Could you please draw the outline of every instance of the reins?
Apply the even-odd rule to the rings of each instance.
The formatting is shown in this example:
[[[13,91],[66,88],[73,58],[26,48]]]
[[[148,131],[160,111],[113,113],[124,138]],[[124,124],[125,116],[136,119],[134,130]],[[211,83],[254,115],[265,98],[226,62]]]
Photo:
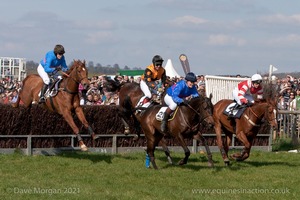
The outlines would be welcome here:
[[[190,105],[189,104],[185,104],[192,110],[201,118],[201,114]],[[202,119],[200,123],[204,121],[205,119],[209,117],[209,114],[208,116]]]
[[[75,83],[80,84],[80,83],[83,79],[87,79],[87,77],[85,77],[81,78],[78,82],[74,77],[72,77],[68,74],[62,71],[60,72],[68,78],[71,78]],[[65,91],[70,94],[77,94],[78,92],[78,90],[74,92],[67,89],[67,84],[68,86],[67,82],[64,86],[63,91]],[[78,74],[76,71],[76,75]],[[75,70],[77,69],[72,69]],[[68,80],[67,78],[67,80],[66,83]]]
[[[256,124],[255,124],[246,113],[244,116],[248,121],[251,125],[256,126],[260,126]],[[258,119],[259,119],[259,117],[254,111],[252,108],[253,107],[249,107],[250,112]],[[275,116],[273,119],[267,121],[270,121],[275,120]]]

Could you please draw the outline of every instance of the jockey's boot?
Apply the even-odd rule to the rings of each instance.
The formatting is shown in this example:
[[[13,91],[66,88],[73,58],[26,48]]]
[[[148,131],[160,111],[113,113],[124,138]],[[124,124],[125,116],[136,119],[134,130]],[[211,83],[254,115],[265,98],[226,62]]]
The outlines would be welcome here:
[[[165,112],[164,115],[164,116],[161,123],[161,130],[164,135],[166,134],[167,130],[167,126],[169,117],[172,112],[172,110],[168,107]]]
[[[39,103],[45,103],[45,95],[44,97],[46,90],[47,92],[48,85],[46,84],[44,84],[41,90],[40,99],[39,98]]]

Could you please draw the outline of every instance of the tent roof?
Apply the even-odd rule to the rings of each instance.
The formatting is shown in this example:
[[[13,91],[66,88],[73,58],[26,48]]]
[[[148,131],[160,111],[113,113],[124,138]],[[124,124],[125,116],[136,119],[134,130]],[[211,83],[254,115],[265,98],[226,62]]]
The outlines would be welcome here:
[[[166,72],[166,75],[172,78],[176,76],[176,77],[180,77],[180,76],[174,68],[172,63],[171,59],[168,59],[166,64],[164,68],[165,68]]]

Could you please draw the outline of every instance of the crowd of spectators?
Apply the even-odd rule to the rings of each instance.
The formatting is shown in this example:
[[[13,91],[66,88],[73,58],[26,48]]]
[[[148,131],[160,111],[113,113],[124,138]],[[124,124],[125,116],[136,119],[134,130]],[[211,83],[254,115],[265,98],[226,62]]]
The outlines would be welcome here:
[[[108,92],[103,88],[103,85],[106,80],[105,75],[100,75],[98,76],[94,76],[90,78],[90,86],[88,90],[84,90],[80,84],[79,89],[79,93],[81,98],[80,105],[114,105],[118,104],[118,93]],[[273,82],[279,94],[278,108],[284,110],[289,110],[291,111],[300,110],[300,79],[288,75],[283,78],[275,78]],[[22,82],[15,79],[11,80],[8,76],[0,80],[0,91],[1,97],[0,102],[6,104],[14,103],[22,86]],[[116,80],[120,83],[134,82],[139,83],[141,78],[138,76],[117,75],[114,77],[108,77],[115,80]],[[197,87],[200,94],[205,95],[205,75],[197,75]],[[172,78],[168,77],[168,81],[174,84],[185,77],[178,77]],[[162,84],[157,84],[163,91]]]

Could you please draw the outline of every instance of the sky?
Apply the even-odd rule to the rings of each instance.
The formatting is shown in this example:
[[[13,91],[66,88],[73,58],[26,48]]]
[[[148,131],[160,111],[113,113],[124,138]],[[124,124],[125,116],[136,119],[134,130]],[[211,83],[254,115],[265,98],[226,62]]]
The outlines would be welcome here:
[[[233,75],[238,74],[250,76],[255,73],[268,73],[270,65],[276,66],[279,73],[300,71],[300,59],[299,55],[300,43],[300,0],[176,0],[111,0],[107,1],[99,0],[53,0],[49,1],[37,0],[6,0],[1,2],[0,23],[0,57],[13,57],[24,58],[28,61],[38,62],[43,58],[47,51],[52,50],[56,44],[62,44],[66,51],[65,56],[68,64],[74,59],[91,61],[95,64],[99,63],[104,66],[117,64],[122,68],[126,67],[143,69],[150,64],[154,55],[161,55],[166,62],[170,58],[175,69],[180,75],[184,75],[179,59],[180,54],[186,54],[190,64],[191,71],[198,75]]]

